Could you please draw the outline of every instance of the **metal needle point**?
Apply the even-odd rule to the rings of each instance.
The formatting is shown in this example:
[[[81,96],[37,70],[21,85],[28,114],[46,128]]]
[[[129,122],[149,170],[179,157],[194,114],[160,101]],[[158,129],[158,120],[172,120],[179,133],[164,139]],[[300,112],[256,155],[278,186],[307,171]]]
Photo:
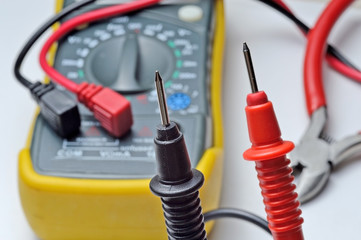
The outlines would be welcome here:
[[[247,45],[247,43],[243,43],[243,50],[246,63],[248,72],[251,85],[252,91],[252,93],[254,93],[258,92],[258,88],[257,84],[254,70],[252,60],[250,51]]]
[[[159,106],[160,110],[160,114],[162,123],[163,126],[167,126],[170,124],[167,107],[165,93],[162,79],[159,73],[159,71],[156,71],[155,74],[155,83],[158,99]]]

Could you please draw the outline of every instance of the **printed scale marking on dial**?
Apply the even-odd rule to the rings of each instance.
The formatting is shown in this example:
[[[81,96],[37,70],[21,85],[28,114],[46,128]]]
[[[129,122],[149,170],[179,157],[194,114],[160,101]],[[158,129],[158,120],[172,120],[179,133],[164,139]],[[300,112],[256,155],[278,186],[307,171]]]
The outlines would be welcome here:
[[[125,16],[111,19],[107,22],[97,23],[95,28],[84,29],[67,37],[60,47],[55,65],[58,70],[74,81],[79,82],[85,80],[110,87],[125,94],[132,103],[135,114],[158,114],[156,103],[156,94],[153,88],[152,73],[156,69],[163,73],[170,110],[183,115],[196,113],[199,111],[198,102],[199,91],[197,91],[199,72],[198,66],[199,62],[199,37],[192,31],[184,28],[180,28],[168,23],[160,23],[154,20],[138,17],[132,18]],[[68,51],[60,51],[65,47]]]

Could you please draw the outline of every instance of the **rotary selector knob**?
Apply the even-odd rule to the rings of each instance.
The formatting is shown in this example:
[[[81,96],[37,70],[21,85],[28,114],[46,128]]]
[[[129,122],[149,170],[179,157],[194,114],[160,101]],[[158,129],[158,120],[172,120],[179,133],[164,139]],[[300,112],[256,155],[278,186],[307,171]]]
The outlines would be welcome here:
[[[89,73],[89,81],[109,87],[122,92],[141,92],[153,89],[153,73],[155,68],[163,72],[166,78],[169,78],[174,67],[174,58],[172,53],[169,48],[164,47],[163,43],[153,38],[129,33],[126,37],[114,38],[102,44],[91,52],[86,62],[86,67],[85,71]]]

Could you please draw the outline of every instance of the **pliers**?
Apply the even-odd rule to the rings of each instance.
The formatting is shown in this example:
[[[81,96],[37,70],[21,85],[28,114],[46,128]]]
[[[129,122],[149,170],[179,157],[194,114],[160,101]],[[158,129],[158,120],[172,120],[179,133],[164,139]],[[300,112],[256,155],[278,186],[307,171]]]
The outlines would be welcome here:
[[[337,142],[333,141],[325,135],[324,129],[327,121],[327,112],[325,106],[322,106],[312,112],[310,123],[300,142],[291,153],[290,158],[292,167],[302,167],[302,170],[298,180],[296,192],[298,193],[300,202],[303,203],[308,201],[315,197],[325,186],[330,176],[332,169],[344,160],[348,159],[357,153],[361,153],[361,135],[359,134],[347,137]]]
[[[330,176],[332,169],[344,160],[349,158],[357,153],[361,153],[361,134],[354,135],[337,142],[332,141],[325,135],[325,126],[327,122],[326,100],[322,80],[322,65],[327,38],[333,26],[338,18],[342,13],[354,0],[340,0],[338,1],[331,1],[325,9],[308,35],[308,39],[304,67],[304,85],[306,97],[306,103],[308,112],[311,118],[310,123],[307,130],[299,143],[291,154],[291,163],[292,167],[299,166],[303,167],[302,171],[299,178],[296,191],[299,195],[299,201],[303,203],[318,195],[326,184]]]

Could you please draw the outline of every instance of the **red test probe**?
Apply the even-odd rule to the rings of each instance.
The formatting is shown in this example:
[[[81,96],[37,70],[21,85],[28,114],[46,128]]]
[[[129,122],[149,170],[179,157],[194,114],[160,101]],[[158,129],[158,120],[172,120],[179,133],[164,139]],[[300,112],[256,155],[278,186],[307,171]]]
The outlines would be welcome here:
[[[244,152],[244,159],[255,162],[266,211],[270,229],[275,240],[304,240],[302,228],[303,219],[301,216],[300,204],[297,199],[298,195],[295,191],[296,186],[293,183],[294,178],[291,174],[293,169],[289,166],[290,160],[286,158],[286,154],[290,152],[294,147],[293,143],[289,141],[283,141],[281,137],[281,133],[273,107],[272,103],[268,99],[265,91],[258,91],[257,85],[250,53],[248,46],[244,43],[244,52],[252,89],[252,93],[247,96],[247,107],[245,108],[247,119],[249,135],[252,147]]]

